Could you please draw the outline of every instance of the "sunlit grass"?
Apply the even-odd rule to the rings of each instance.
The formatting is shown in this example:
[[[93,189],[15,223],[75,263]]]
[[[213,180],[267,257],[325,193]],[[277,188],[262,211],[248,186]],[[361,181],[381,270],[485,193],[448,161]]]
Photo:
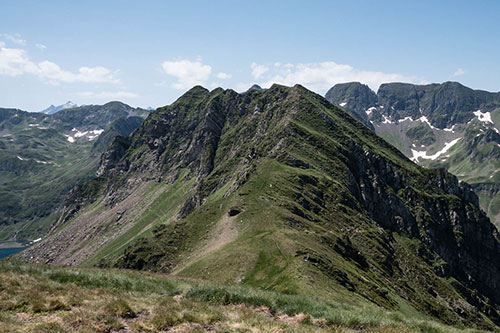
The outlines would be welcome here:
[[[1,262],[0,267],[0,332],[113,332],[126,329],[135,332],[167,331],[174,328],[180,331],[201,331],[212,330],[233,332],[254,330],[265,331],[313,332],[322,331],[423,332],[457,332],[461,330],[430,321],[415,320],[394,312],[388,312],[376,307],[358,307],[317,297],[289,295],[242,286],[231,286],[188,280],[175,279],[168,276],[126,271],[79,268],[63,268],[29,265],[12,262]]]

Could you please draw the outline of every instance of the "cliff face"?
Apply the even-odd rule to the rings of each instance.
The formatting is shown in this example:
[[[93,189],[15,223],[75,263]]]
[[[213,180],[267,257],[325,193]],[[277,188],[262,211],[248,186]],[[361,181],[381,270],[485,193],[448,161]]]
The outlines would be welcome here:
[[[173,104],[153,112],[129,138],[118,137],[102,157],[97,179],[74,190],[66,203],[66,208],[51,237],[22,253],[27,260],[55,264],[88,264],[157,271],[224,282],[243,283],[293,293],[318,293],[318,288],[328,295],[367,300],[390,309],[407,306],[432,315],[447,323],[462,323],[489,329],[498,323],[500,251],[498,233],[478,206],[478,199],[469,186],[441,169],[429,170],[417,166],[363,125],[324,99],[300,86],[291,88],[275,85],[267,90],[251,90],[241,95],[231,90],[194,88]]]
[[[366,85],[356,82],[351,83],[337,84],[326,92],[325,98],[331,102],[344,108],[351,111],[352,116],[363,123],[370,129],[374,130],[373,126],[370,122],[368,117],[365,111],[371,107],[378,104],[378,99],[376,94]]]
[[[326,98],[334,104],[345,105],[345,109],[358,119],[363,115],[376,133],[395,146],[413,161],[423,166],[435,168],[445,168],[476,188],[497,187],[500,183],[500,112],[500,94],[471,89],[456,82],[447,82],[440,84],[418,85],[399,83],[382,84],[376,94],[367,87],[355,82],[336,85],[327,93]],[[483,191],[479,193],[481,206],[496,226],[500,227],[500,195],[495,191]]]
[[[349,166],[351,192],[370,217],[383,227],[394,232],[405,234],[420,240],[444,261],[440,264],[432,266],[436,274],[443,277],[452,276],[471,289],[478,290],[496,304],[500,301],[499,283],[500,253],[498,230],[492,225],[484,212],[480,210],[478,198],[469,185],[464,183],[459,184],[457,178],[443,170],[435,170],[420,178],[421,184],[416,184],[412,176],[395,170],[393,166],[379,156],[353,148]]]
[[[457,82],[447,82],[440,84],[417,85],[405,83],[388,83],[380,85],[376,94],[368,86],[355,82],[334,85],[324,97],[332,103],[338,105],[342,104],[355,115],[367,120],[377,121],[383,114],[392,120],[399,120],[408,117],[418,119],[423,116],[427,117],[431,124],[439,129],[448,128],[459,123],[465,123],[474,118],[473,112],[492,103],[500,102],[500,94],[478,90],[474,90],[464,86]],[[366,112],[373,107],[372,111]]]

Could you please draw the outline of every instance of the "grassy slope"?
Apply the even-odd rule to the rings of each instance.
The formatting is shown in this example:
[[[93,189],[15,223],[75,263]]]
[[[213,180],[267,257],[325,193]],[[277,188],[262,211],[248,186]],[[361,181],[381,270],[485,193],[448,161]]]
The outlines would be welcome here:
[[[11,135],[17,139],[6,142],[9,151],[0,151],[1,159],[4,160],[10,158],[17,165],[12,167],[12,171],[0,171],[0,210],[4,212],[2,218],[7,224],[0,225],[0,241],[11,240],[14,234],[17,240],[34,239],[45,234],[52,223],[57,219],[56,215],[48,216],[61,201],[73,185],[91,178],[97,167],[99,156],[90,154],[92,142],[81,141],[77,143],[69,143],[64,136],[52,129],[45,130],[34,127],[28,127],[24,122],[10,129]],[[25,221],[21,223],[11,224],[9,219]],[[36,160],[46,162],[47,164],[36,162]],[[25,172],[19,172],[23,169],[27,168]],[[3,142],[9,139],[3,138]],[[25,160],[20,160],[18,156]]]
[[[186,173],[171,185],[158,184],[156,190],[165,192],[152,202],[145,199],[140,204],[150,204],[149,209],[136,218],[137,226],[93,255],[85,264],[127,267],[176,273],[179,277],[203,279],[226,284],[241,283],[246,286],[276,291],[296,300],[317,296],[319,289],[323,296],[354,308],[375,304],[399,313],[403,317],[425,318],[430,314],[438,315],[444,323],[460,326],[464,324],[487,328],[495,327],[482,314],[472,311],[459,316],[454,306],[464,301],[452,286],[461,286],[457,281],[439,278],[429,265],[439,263],[422,243],[400,235],[388,233],[362,213],[348,188],[345,165],[349,155],[347,140],[390,161],[394,167],[407,173],[411,188],[435,199],[452,203],[457,198],[439,192],[427,194],[422,186],[433,171],[419,168],[363,126],[311,93],[302,91],[281,103],[267,101],[268,105],[278,105],[269,111],[270,121],[240,119],[224,132],[218,144],[213,171],[203,181],[205,185],[220,184],[215,192],[209,192],[202,205],[184,219],[177,221],[171,218],[177,213],[180,203],[188,198],[196,179],[195,175]],[[242,212],[231,219],[230,227],[238,231],[236,238],[223,239],[216,247],[210,247],[230,209],[236,207]],[[264,137],[253,140],[252,130],[264,124],[269,126]],[[234,191],[233,184],[246,169],[250,174],[248,181]],[[263,156],[246,164],[242,164],[251,148]],[[266,156],[282,139],[286,140],[276,156]],[[307,163],[307,168],[290,164],[290,158]],[[163,154],[178,153],[175,141]],[[88,208],[97,214],[104,208],[96,204]],[[159,114],[153,114],[145,123],[154,123]],[[248,107],[251,111],[260,102],[258,97]],[[262,98],[272,98],[264,92],[254,92]],[[130,157],[140,153],[137,149],[128,151]],[[283,117],[290,109],[301,111]],[[143,234],[136,232],[150,226]],[[413,212],[417,216],[427,212]],[[425,263],[420,256],[427,255]],[[296,93],[300,87],[290,90]]]
[[[101,151],[105,148],[116,134],[126,135],[140,124],[142,119],[150,112],[140,109],[133,109],[119,102],[112,102],[102,106],[93,105],[63,110],[52,115],[33,113],[16,110],[0,109],[0,244],[13,240],[22,241],[32,240],[44,236],[52,224],[59,216],[56,210],[74,186],[88,180],[95,175]],[[91,142],[85,137],[76,138],[75,142],[69,142],[65,134],[75,135],[71,128],[77,128],[82,131],[100,128],[107,129],[101,138]],[[124,119],[129,115],[134,117]]]
[[[162,222],[148,237],[140,239],[125,250],[126,261],[118,252],[110,253],[105,250],[93,258],[102,258],[100,264],[126,266],[132,261],[143,269],[162,271],[175,271],[178,276],[193,277],[224,283],[238,283],[291,294],[316,295],[319,287],[324,294],[343,302],[360,305],[366,304],[366,299],[390,309],[405,309],[407,315],[416,315],[421,311],[425,313],[440,313],[443,321],[456,324],[462,320],[446,304],[460,299],[448,281],[439,278],[416,254],[424,250],[420,243],[398,235],[393,244],[399,270],[392,272],[393,279],[384,278],[380,272],[386,270],[383,262],[388,255],[381,247],[387,236],[378,225],[362,214],[342,203],[349,191],[346,187],[340,140],[346,136],[392,161],[396,165],[413,173],[415,186],[433,171],[424,171],[408,161],[392,148],[368,135],[368,130],[321,105],[313,96],[305,104],[314,103],[321,114],[303,112],[291,122],[276,125],[278,129],[271,134],[280,137],[280,131],[292,132],[296,135],[286,148],[287,153],[309,164],[311,169],[292,167],[274,159],[264,159],[253,165],[255,172],[248,182],[236,192],[226,196],[227,187],[223,187],[208,197],[202,207],[180,221]],[[198,255],[218,232],[217,225],[232,206],[243,210],[233,221],[239,237],[229,240],[213,251]],[[346,236],[352,241],[354,248],[371,255],[369,262],[376,269],[364,270],[359,262],[344,257],[337,251],[331,250],[334,240]],[[240,123],[221,139],[220,147],[225,147],[226,141],[233,141],[246,124]],[[328,128],[320,117],[323,112],[344,126],[341,135],[336,127]],[[316,213],[306,212],[302,218],[292,213],[303,210],[299,202],[317,209]],[[219,165],[211,174],[218,174],[234,165],[234,161],[228,160]],[[407,300],[398,297],[398,288],[408,288],[413,291]],[[165,221],[165,212],[153,206],[147,211]],[[437,289],[441,298],[431,297],[425,287]],[[312,179],[316,184],[300,184],[301,179]],[[467,318],[472,322],[489,319],[482,318]],[[321,200],[328,203],[328,207],[321,207]],[[412,279],[424,277],[427,282]],[[318,200],[318,193],[322,193],[322,199]],[[442,197],[435,194],[436,200]],[[442,199],[451,199],[444,195]]]
[[[152,185],[150,192],[161,191],[161,194],[152,202],[148,202],[147,194],[139,204],[148,206],[147,210],[134,222],[132,227],[104,247],[95,255],[85,261],[83,265],[96,265],[104,258],[116,256],[121,254],[125,248],[142,237],[146,237],[150,235],[152,231],[156,226],[170,222],[178,211],[180,206],[188,197],[189,192],[189,187],[193,180],[184,182],[185,171],[175,183],[163,187],[157,184]]]
[[[360,307],[334,301],[320,297],[288,295],[241,286],[222,285],[137,272],[75,268],[62,268],[27,265],[2,261],[0,268],[0,332],[115,332],[124,330],[134,332],[168,331],[172,329],[179,331],[201,331],[212,330],[229,332],[260,331],[314,332],[328,331],[347,332],[360,330],[375,332],[480,332],[445,326],[425,318],[417,318],[396,312],[385,311],[370,305]]]

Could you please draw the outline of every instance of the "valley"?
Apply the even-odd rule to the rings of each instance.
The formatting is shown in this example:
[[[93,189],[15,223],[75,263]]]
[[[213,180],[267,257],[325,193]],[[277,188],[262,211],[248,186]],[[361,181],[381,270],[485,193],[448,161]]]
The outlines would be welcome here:
[[[59,217],[59,207],[74,186],[93,177],[98,166],[101,153],[117,134],[128,135],[141,124],[143,119],[149,112],[141,109],[135,109],[118,102],[113,102],[102,106],[87,106],[74,109],[69,108],[50,115],[39,113],[31,113],[14,109],[0,109],[0,241],[3,245],[28,243],[43,236],[49,231],[50,227]]]

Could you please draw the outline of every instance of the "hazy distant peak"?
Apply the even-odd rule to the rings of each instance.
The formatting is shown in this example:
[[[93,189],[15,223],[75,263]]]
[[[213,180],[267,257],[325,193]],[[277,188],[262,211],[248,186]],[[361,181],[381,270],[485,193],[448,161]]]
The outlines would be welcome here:
[[[51,105],[47,108],[41,111],[42,113],[49,114],[53,114],[59,111],[70,108],[74,108],[78,106],[78,105],[70,101],[65,102],[67,103],[57,106]]]

